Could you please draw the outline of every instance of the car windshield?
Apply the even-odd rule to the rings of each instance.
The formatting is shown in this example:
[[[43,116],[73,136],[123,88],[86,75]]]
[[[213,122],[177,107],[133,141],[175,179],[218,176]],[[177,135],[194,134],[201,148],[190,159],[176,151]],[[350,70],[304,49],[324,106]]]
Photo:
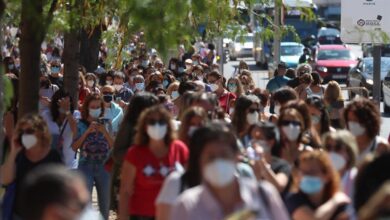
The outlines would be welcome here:
[[[291,45],[287,46],[282,46],[281,49],[281,55],[284,56],[297,56],[303,53],[303,48],[302,46],[298,46]]]
[[[318,53],[318,60],[353,60],[354,58],[350,51],[348,50],[320,50]]]
[[[340,34],[339,30],[335,29],[320,29],[319,34],[317,35],[322,36],[335,36],[340,35]]]
[[[235,41],[239,43],[244,42],[242,43],[253,42],[253,37],[251,36],[245,36],[241,37],[237,37]]]
[[[365,60],[363,65],[364,71],[365,72],[370,75],[374,74],[373,73],[373,60]],[[390,59],[385,59],[387,60],[382,59],[381,62],[381,72],[389,72],[390,70]]]

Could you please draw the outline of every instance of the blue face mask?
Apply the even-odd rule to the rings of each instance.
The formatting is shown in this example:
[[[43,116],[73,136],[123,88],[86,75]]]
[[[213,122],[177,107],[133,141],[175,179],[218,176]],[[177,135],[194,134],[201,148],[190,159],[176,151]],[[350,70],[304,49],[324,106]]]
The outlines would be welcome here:
[[[137,83],[135,84],[136,90],[141,91],[145,90],[144,89],[144,85],[145,87],[144,83]]]
[[[163,84],[164,88],[167,88],[169,84],[168,80],[163,80]]]
[[[184,72],[184,68],[183,67],[179,67],[178,70],[179,73],[183,73]]]
[[[318,193],[323,189],[323,185],[324,185],[321,179],[321,178],[314,176],[303,176],[300,182],[300,190],[304,193],[310,195],[312,195]]]
[[[15,64],[9,64],[8,67],[9,70],[13,70],[15,66],[13,65]]]
[[[59,73],[60,71],[60,67],[51,67],[51,73]]]
[[[101,113],[101,109],[99,108],[97,109],[89,109],[89,114],[92,118],[96,119],[100,117]]]

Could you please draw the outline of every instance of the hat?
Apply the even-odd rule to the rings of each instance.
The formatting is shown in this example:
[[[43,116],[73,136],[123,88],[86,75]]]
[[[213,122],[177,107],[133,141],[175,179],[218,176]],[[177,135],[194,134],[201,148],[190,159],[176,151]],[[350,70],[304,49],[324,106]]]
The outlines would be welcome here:
[[[287,64],[285,62],[281,62],[278,64],[278,68],[282,68],[287,69]]]

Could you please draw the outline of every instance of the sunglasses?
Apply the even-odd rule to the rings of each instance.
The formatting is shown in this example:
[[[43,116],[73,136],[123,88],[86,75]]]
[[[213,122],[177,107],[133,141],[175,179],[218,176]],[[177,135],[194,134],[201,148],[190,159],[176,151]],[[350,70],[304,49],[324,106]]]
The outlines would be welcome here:
[[[249,111],[249,113],[253,113],[261,111],[257,108],[251,108],[247,111]]]
[[[161,125],[165,125],[166,123],[167,122],[163,119],[157,119],[159,120],[154,119],[150,119],[148,122],[148,125],[154,125],[158,124]]]
[[[36,130],[32,128],[28,128],[20,131],[22,132],[20,133],[27,134],[31,134],[35,133]]]
[[[283,126],[293,125],[296,126],[301,126],[301,123],[297,121],[283,120],[279,122],[281,123],[280,124]]]

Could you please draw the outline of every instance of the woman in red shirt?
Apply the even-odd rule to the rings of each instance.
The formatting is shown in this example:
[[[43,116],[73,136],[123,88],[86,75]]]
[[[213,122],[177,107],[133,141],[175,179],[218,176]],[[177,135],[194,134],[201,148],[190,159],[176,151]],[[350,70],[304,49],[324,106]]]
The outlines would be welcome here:
[[[216,71],[211,71],[207,76],[207,80],[208,80],[211,91],[216,94],[219,100],[219,106],[227,113],[229,113],[230,107],[232,107],[232,103],[234,103],[236,99],[236,95],[234,93],[230,92],[225,88],[224,84],[224,79],[222,75],[221,75]]]
[[[165,178],[167,177],[170,172],[177,170],[183,170],[188,158],[188,150],[186,145],[182,142],[176,139],[170,114],[163,106],[156,106],[148,109],[142,113],[138,122],[134,145],[129,150],[126,155],[122,169],[120,190],[119,217],[120,220],[135,219],[154,219],[155,213],[155,201]]]

